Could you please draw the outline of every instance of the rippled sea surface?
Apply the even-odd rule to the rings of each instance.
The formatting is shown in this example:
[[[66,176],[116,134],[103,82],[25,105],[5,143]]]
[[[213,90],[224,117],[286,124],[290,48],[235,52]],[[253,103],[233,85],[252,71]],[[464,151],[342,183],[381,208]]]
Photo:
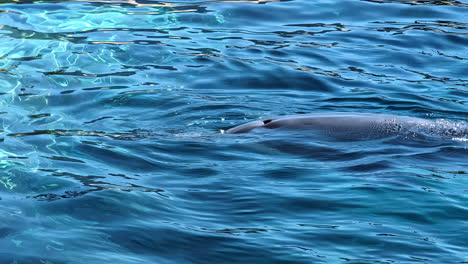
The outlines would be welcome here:
[[[345,1],[275,0],[152,1],[148,0],[56,1],[0,0],[0,264],[192,263],[468,263],[468,141],[425,141],[417,137],[399,140],[314,141],[305,134],[292,138],[285,133],[223,134],[219,131],[253,120],[291,114],[330,112],[383,113],[464,122],[468,120],[468,2],[451,0]]]

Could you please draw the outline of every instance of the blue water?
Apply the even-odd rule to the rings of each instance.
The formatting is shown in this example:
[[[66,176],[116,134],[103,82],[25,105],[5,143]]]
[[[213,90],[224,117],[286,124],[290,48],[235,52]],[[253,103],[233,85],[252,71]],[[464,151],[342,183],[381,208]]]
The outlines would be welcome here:
[[[451,0],[375,1],[248,0],[174,1],[126,0],[66,1],[0,0],[0,264],[194,263],[282,263],[467,263],[468,255],[468,141],[429,141],[418,138],[340,142],[311,140],[307,135],[223,134],[219,131],[253,120],[291,114],[330,112],[380,113],[468,122],[468,2]]]

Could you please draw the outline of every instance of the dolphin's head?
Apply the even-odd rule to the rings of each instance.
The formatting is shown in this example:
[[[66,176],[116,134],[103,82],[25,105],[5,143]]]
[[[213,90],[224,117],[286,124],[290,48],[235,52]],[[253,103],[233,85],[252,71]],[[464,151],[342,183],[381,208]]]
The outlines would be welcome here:
[[[265,127],[265,125],[269,123],[274,119],[263,119],[265,120],[260,120],[251,122],[234,127],[227,130],[223,133],[233,134],[238,133],[245,133],[249,132],[254,129],[260,127]]]

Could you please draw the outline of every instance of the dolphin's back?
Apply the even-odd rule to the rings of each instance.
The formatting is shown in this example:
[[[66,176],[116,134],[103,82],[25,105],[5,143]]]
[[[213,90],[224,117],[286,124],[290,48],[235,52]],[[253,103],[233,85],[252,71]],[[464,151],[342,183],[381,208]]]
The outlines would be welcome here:
[[[326,136],[337,138],[360,139],[379,138],[398,135],[411,132],[448,137],[464,137],[468,135],[468,128],[467,124],[444,120],[428,120],[419,118],[404,116],[381,114],[353,113],[320,113],[318,114],[307,114],[286,116],[250,122],[227,130],[226,133],[244,133],[269,129],[292,130],[310,130]]]

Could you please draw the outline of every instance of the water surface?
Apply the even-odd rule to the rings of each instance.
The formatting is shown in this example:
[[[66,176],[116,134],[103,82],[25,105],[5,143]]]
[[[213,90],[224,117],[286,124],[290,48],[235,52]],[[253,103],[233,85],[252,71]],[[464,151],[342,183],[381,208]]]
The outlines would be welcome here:
[[[468,18],[468,4],[463,1],[365,1],[254,0],[233,1],[150,1],[146,0],[96,1],[0,1],[0,199],[0,262],[9,264],[148,263],[460,263],[468,262],[466,233],[468,218],[468,142],[459,141],[429,141],[419,138],[341,142],[310,140],[306,134],[298,137],[262,134],[227,135],[219,132],[247,121],[283,115],[319,112],[350,112],[381,113],[466,122],[468,118]]]

